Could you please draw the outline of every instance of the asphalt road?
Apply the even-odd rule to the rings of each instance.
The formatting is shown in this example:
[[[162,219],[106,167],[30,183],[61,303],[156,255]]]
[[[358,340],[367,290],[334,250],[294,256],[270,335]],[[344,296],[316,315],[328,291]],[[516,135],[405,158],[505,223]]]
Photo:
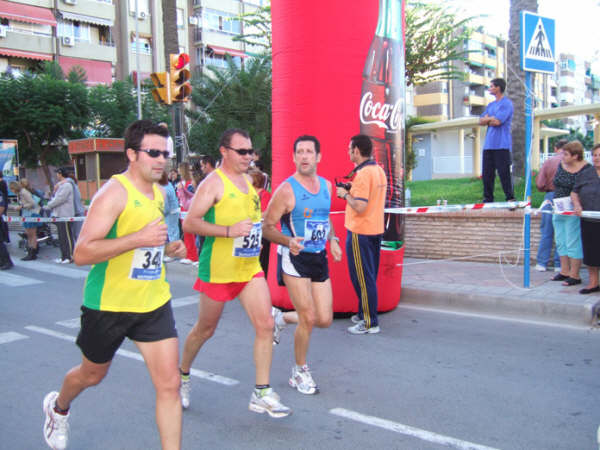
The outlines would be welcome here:
[[[194,363],[192,404],[184,414],[183,449],[443,449],[596,449],[596,431],[600,422],[600,331],[594,330],[535,325],[402,307],[381,316],[381,335],[353,336],[346,334],[349,319],[336,319],[328,330],[315,330],[308,361],[322,393],[306,397],[286,385],[293,360],[293,328],[286,329],[273,358],[272,385],[294,412],[290,418],[274,419],[248,411],[247,407],[253,383],[252,328],[238,302],[228,304],[216,334],[205,346]],[[48,391],[58,390],[65,372],[80,361],[80,352],[75,345],[85,268],[51,263],[48,255],[44,261],[22,262],[13,270],[0,273],[0,365],[2,438],[0,449],[43,449],[41,400]],[[160,448],[155,425],[153,388],[135,346],[126,341],[106,378],[100,385],[83,393],[71,406],[71,449],[149,449]],[[192,267],[170,262],[168,276],[172,284],[176,321],[182,344],[197,314]]]

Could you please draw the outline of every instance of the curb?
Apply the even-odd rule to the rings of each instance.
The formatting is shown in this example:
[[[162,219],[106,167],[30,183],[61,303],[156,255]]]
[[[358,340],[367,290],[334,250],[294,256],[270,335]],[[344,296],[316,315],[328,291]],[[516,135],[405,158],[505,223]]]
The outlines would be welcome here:
[[[585,303],[572,303],[556,301],[545,298],[528,298],[492,295],[469,292],[452,292],[452,286],[448,290],[426,289],[402,286],[401,304],[414,305],[425,307],[444,309],[460,312],[475,313],[481,313],[506,318],[521,319],[562,324],[566,325],[592,327],[600,325],[600,301]]]

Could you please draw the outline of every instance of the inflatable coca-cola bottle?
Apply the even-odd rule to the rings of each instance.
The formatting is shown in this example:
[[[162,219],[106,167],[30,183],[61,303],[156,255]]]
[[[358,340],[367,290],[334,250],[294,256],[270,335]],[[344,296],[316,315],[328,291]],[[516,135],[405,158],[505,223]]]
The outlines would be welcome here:
[[[405,74],[403,28],[403,0],[379,0],[379,16],[374,38],[370,46],[364,68],[360,108],[360,132],[371,137],[373,144],[373,153],[376,160],[383,168],[387,177],[386,208],[403,206],[404,202],[403,164],[405,93]],[[383,239],[389,241],[403,241],[404,221],[402,214],[385,214],[385,230]]]

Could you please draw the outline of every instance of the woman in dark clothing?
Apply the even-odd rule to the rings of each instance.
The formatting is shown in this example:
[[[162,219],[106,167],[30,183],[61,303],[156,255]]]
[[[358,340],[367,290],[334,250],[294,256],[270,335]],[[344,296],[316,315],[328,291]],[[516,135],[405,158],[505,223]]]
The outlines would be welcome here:
[[[592,153],[593,161],[593,166],[588,166],[577,175],[575,185],[571,194],[575,212],[579,217],[583,211],[600,211],[600,143],[593,147]],[[588,266],[589,276],[589,281],[587,287],[580,290],[580,294],[588,294],[594,292],[600,291],[599,279],[600,259],[600,219],[585,218],[581,218],[581,232],[583,248],[583,263]]]
[[[570,286],[581,284],[581,279],[579,273],[583,256],[581,241],[580,218],[572,215],[563,215],[553,214],[556,248],[561,260],[561,270],[552,280],[557,281],[563,281],[563,286]],[[556,209],[560,209],[559,205],[563,204],[570,200],[570,195],[574,185],[577,174],[589,164],[583,158],[583,145],[578,141],[571,141],[563,147],[563,158],[556,172],[553,182],[555,189],[553,202]]]

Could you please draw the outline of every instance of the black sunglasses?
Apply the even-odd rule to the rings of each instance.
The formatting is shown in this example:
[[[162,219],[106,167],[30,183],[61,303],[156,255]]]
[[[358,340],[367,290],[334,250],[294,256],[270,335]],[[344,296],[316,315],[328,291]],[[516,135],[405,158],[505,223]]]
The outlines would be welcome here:
[[[169,151],[165,150],[149,149],[138,149],[134,151],[138,151],[143,152],[147,154],[152,158],[158,158],[161,154],[165,159],[169,159],[170,155]]]
[[[251,155],[255,153],[255,150],[253,149],[237,149],[227,146],[224,147],[227,148],[227,149],[235,151],[237,154],[242,156],[247,155]]]

